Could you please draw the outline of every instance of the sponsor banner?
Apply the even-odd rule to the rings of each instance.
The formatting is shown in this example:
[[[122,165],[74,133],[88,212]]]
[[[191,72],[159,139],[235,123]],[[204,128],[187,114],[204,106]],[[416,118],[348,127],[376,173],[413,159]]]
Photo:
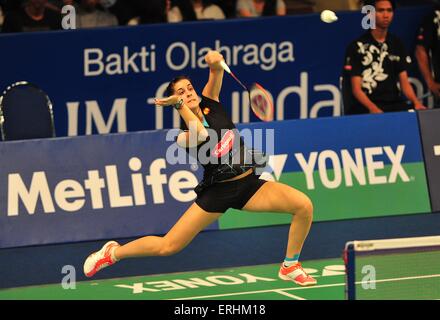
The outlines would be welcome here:
[[[379,115],[348,116],[336,119],[318,119],[306,121],[291,121],[275,124],[275,152],[269,161],[272,172],[265,174],[267,179],[278,181],[291,185],[308,195],[314,203],[314,221],[322,221],[431,212],[416,113],[390,113]],[[273,224],[291,223],[291,215],[279,214],[253,214],[234,210],[220,219],[220,228],[225,229]],[[253,128],[264,126],[256,123]]]
[[[166,136],[171,131],[158,131],[123,134],[97,135],[88,137],[62,138],[14,142],[5,142],[0,145],[0,153],[2,157],[2,165],[0,169],[0,247],[5,247],[137,236],[166,233],[197,196],[193,189],[199,182],[201,170],[194,171],[198,166],[173,164],[166,160],[167,152],[174,152],[174,148],[168,148],[174,139]],[[184,157],[187,152],[178,148]],[[215,223],[208,228],[217,228]]]
[[[433,212],[440,212],[440,129],[439,125],[440,121],[440,112],[439,108],[434,110],[429,110],[422,112],[418,112],[418,116],[419,120],[426,168],[432,208]]]
[[[210,48],[221,52],[233,71],[246,83],[259,82],[270,92],[274,100],[276,120],[336,116],[340,114],[339,76],[343,65],[345,50],[349,43],[365,31],[361,26],[363,15],[359,12],[340,12],[338,23],[326,24],[320,21],[318,14],[295,16],[188,23],[150,25],[82,30],[0,35],[1,69],[0,91],[15,82],[24,80],[34,83],[47,92],[53,103],[57,136],[135,131],[179,127],[180,117],[172,108],[156,108],[151,105],[153,97],[162,97],[168,81],[180,74],[190,74],[199,96],[208,77],[208,72],[204,57]],[[232,78],[225,75],[221,98],[235,123],[258,121],[249,108],[247,95]],[[428,11],[428,7],[412,7],[397,11],[391,30],[401,37],[410,53],[413,51],[416,32],[422,18]],[[418,96],[423,95],[423,83],[414,77],[414,83]],[[415,77],[417,67],[414,62],[410,73]]]
[[[2,162],[0,169],[0,247],[7,247],[140,236],[151,234],[165,234],[197,197],[193,189],[198,183],[202,172],[184,150],[173,143],[178,130],[159,130],[157,131],[9,142],[0,143]],[[330,118],[239,125],[239,130],[247,145],[264,150],[271,156],[262,178],[281,181],[297,188],[311,197],[315,208],[315,221],[331,220],[428,212],[430,208],[416,113],[355,116],[334,119]],[[207,229],[222,229],[284,223],[290,223],[291,215],[229,212]]]

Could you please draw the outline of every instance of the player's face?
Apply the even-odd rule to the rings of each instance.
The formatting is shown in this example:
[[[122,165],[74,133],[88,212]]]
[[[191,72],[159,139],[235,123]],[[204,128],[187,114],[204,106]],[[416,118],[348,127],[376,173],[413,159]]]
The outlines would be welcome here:
[[[393,19],[393,8],[390,1],[384,0],[385,1],[380,1],[376,2],[376,24],[378,28],[385,29],[389,28],[390,25]]]
[[[178,81],[174,86],[174,93],[183,99],[185,104],[191,109],[194,109],[198,107],[199,103],[198,95],[197,94],[192,85],[190,81],[186,79],[185,79]]]

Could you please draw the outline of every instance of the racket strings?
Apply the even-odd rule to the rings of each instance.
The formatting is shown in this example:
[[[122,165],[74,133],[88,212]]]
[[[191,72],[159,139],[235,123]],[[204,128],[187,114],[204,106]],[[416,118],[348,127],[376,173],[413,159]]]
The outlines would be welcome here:
[[[251,87],[250,92],[250,101],[251,107],[257,117],[264,121],[269,121],[273,120],[273,105],[270,96],[262,86],[256,83]]]
[[[257,108],[263,111],[264,112],[266,112],[267,107],[268,107],[266,99],[260,94],[257,95],[252,98],[252,102],[255,106]]]

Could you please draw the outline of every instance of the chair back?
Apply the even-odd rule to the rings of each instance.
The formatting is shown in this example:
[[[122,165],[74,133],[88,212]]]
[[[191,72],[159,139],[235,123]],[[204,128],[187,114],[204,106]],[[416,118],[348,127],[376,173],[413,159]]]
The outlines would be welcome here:
[[[36,86],[28,82],[22,81],[13,84],[6,89],[0,99],[0,128],[2,141],[46,138],[55,137],[55,130],[52,104],[46,93]]]

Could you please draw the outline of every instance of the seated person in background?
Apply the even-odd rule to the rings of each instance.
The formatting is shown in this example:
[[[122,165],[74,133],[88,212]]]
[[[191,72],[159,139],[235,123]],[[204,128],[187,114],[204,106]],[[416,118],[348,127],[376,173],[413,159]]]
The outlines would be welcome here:
[[[3,11],[3,12],[12,11],[18,11],[21,9],[22,5],[22,1],[12,0],[0,0],[0,6],[2,7]]]
[[[2,32],[6,33],[19,32],[44,31],[55,30],[61,29],[61,16],[59,12],[46,8],[48,0],[25,0],[23,8],[17,11],[10,11],[6,12]]]
[[[249,17],[272,16],[276,15],[281,16],[286,15],[286,6],[284,0],[237,0],[237,17]]]
[[[167,9],[169,0],[155,0],[143,1],[141,0],[137,2],[137,7],[140,13],[140,17],[139,22],[140,24],[161,23],[167,23]]]
[[[417,98],[409,82],[407,71],[411,58],[406,54],[404,46],[399,38],[387,32],[393,18],[394,8],[393,0],[369,0],[364,3],[376,7],[376,29],[372,29],[350,44],[347,50],[344,69],[347,76],[351,78],[351,85],[354,103],[350,107],[345,106],[347,114],[375,113],[405,111],[411,108],[402,97],[398,86],[398,82],[406,97],[412,102],[415,109],[426,109]]]
[[[46,3],[46,8],[54,10],[60,12],[63,6],[70,5],[74,6],[76,5],[75,0],[49,0],[47,4]]]
[[[3,23],[4,19],[3,10],[1,4],[0,5],[0,30],[1,30]]]
[[[167,23],[166,8],[168,0],[101,0],[101,5],[115,15],[118,21],[119,25],[135,25],[142,24],[163,23]]]
[[[135,12],[136,6],[137,1],[133,0],[106,0],[101,2],[101,6],[108,10],[111,13],[116,16],[119,25],[127,25],[131,19],[138,16],[138,12]]]
[[[435,95],[435,107],[440,108],[440,4],[438,3],[431,14],[425,18],[418,32],[416,50],[415,55],[417,59],[420,71],[424,78],[429,89]]]
[[[81,0],[80,4],[77,9],[76,28],[89,28],[102,27],[117,26],[118,22],[117,18],[112,14],[108,12],[99,9],[98,6],[101,0]]]
[[[225,19],[225,15],[220,7],[207,0],[170,0],[170,8],[167,14],[168,22],[194,21],[195,20],[216,20]]]
[[[225,15],[227,19],[236,17],[236,6],[237,0],[216,0],[212,2],[217,5],[221,8]]]

